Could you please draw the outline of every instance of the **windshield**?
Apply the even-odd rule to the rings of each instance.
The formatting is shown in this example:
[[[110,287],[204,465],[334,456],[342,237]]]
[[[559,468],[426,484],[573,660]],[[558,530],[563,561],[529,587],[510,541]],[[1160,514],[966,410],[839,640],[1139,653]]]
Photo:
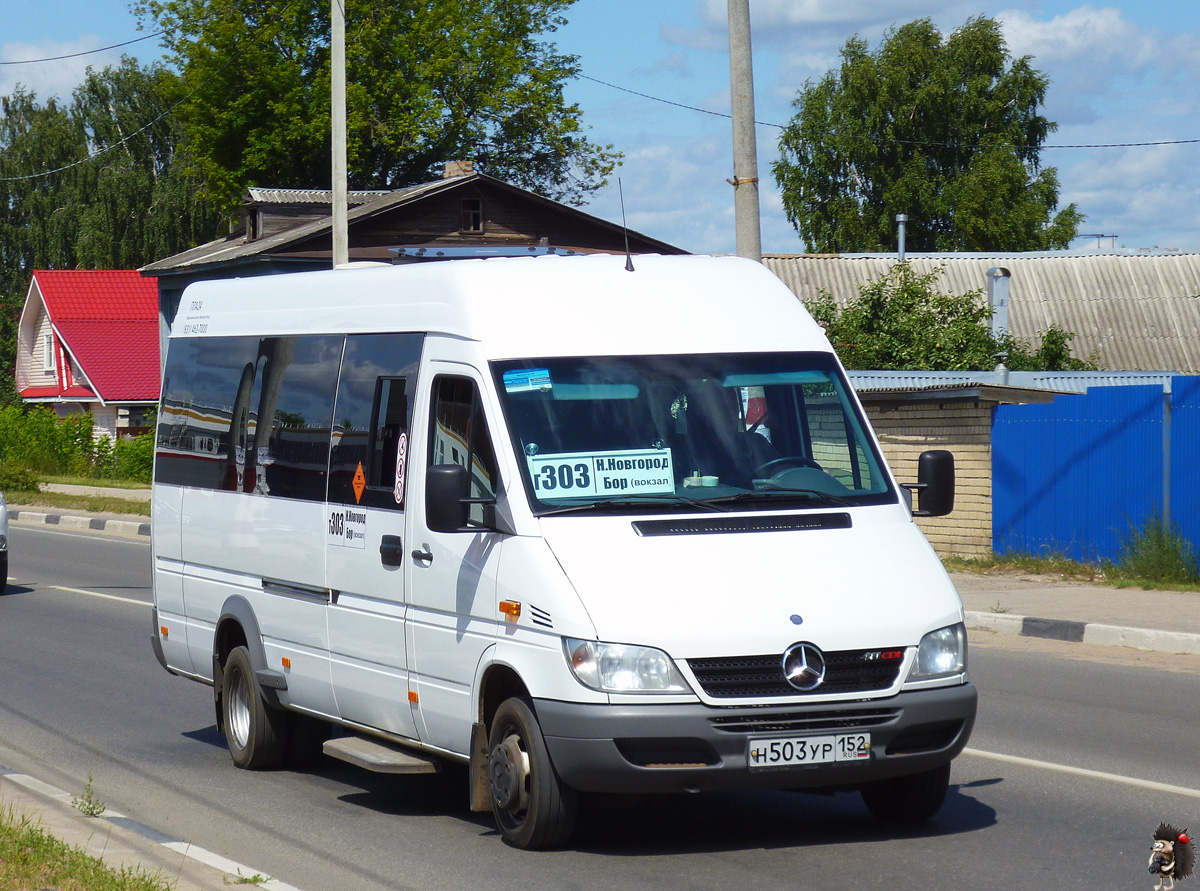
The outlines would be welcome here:
[[[493,371],[515,449],[524,459],[520,470],[534,510],[538,514],[605,509],[743,509],[892,503],[897,499],[832,356],[824,353],[776,353],[529,359],[493,363]]]

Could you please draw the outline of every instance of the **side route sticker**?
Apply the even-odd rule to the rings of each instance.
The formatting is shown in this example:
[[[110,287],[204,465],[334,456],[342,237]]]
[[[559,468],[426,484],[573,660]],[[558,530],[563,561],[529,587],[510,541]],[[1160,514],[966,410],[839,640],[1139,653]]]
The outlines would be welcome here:
[[[643,449],[594,452],[548,454],[526,457],[536,494],[540,498],[557,499],[633,493],[675,493],[675,485],[670,449]]]
[[[327,544],[332,546],[365,549],[367,515],[365,510],[348,506],[342,507],[330,508],[327,526]]]

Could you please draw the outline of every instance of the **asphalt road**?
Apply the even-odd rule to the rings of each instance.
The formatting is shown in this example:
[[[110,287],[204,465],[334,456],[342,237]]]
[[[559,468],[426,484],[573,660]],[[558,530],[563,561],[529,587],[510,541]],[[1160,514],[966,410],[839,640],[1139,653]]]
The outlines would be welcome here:
[[[96,796],[130,817],[279,878],[305,891],[376,889],[570,889],[889,888],[1153,888],[1146,866],[1153,827],[1162,819],[1200,829],[1200,674],[1063,658],[1069,643],[1034,651],[1010,648],[1001,640],[971,649],[971,672],[981,694],[979,726],[966,753],[956,761],[948,802],[933,823],[900,832],[873,821],[857,796],[755,793],[664,798],[588,810],[571,849],[538,854],[514,851],[501,844],[488,817],[467,811],[464,776],[455,771],[439,777],[380,777],[331,761],[312,772],[251,773],[235,770],[214,727],[210,690],[164,673],[149,651],[149,547],[142,542],[13,526],[10,588],[0,605],[0,763],[80,794],[90,774]],[[995,755],[1030,759],[1038,764],[998,760]]]

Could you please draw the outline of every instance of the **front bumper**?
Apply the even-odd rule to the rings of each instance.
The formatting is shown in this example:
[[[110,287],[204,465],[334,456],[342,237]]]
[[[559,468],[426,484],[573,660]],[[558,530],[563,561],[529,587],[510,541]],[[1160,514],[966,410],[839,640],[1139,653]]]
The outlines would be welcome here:
[[[716,708],[698,704],[626,706],[594,705],[539,699],[534,704],[553,765],[564,783],[584,792],[656,793],[737,789],[791,789],[856,788],[872,781],[916,773],[946,764],[964,749],[973,727],[977,701],[976,689],[969,683],[958,686],[903,693],[886,699],[804,705]],[[750,739],[799,734],[815,736],[858,731],[871,732],[870,760],[750,771],[747,754]]]

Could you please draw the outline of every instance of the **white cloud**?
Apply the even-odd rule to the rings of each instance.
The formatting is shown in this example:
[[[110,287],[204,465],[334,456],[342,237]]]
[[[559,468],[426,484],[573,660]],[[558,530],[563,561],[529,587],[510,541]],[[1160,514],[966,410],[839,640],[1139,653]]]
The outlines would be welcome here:
[[[1124,17],[1120,10],[1109,8],[1098,9],[1086,5],[1046,21],[1037,20],[1021,10],[999,13],[1005,37],[1014,56],[1032,55],[1035,67],[1051,66],[1069,71],[1075,87],[1091,93],[1102,93],[1113,78],[1151,65],[1161,58],[1162,41]]]
[[[96,36],[86,36],[73,41],[44,40],[38,43],[0,43],[0,63],[24,62],[28,64],[7,64],[0,66],[0,95],[11,95],[18,84],[35,94],[40,103],[55,95],[64,103],[69,103],[74,88],[84,80],[88,66],[99,70],[106,66],[119,64],[121,56],[120,50],[90,53],[104,44]],[[52,58],[56,61],[31,61]],[[64,60],[55,57],[74,56]]]
[[[649,76],[661,73],[668,73],[675,74],[681,77],[692,78],[694,74],[688,62],[687,56],[681,52],[673,52],[657,61],[652,65],[633,69],[633,73],[643,76]]]

